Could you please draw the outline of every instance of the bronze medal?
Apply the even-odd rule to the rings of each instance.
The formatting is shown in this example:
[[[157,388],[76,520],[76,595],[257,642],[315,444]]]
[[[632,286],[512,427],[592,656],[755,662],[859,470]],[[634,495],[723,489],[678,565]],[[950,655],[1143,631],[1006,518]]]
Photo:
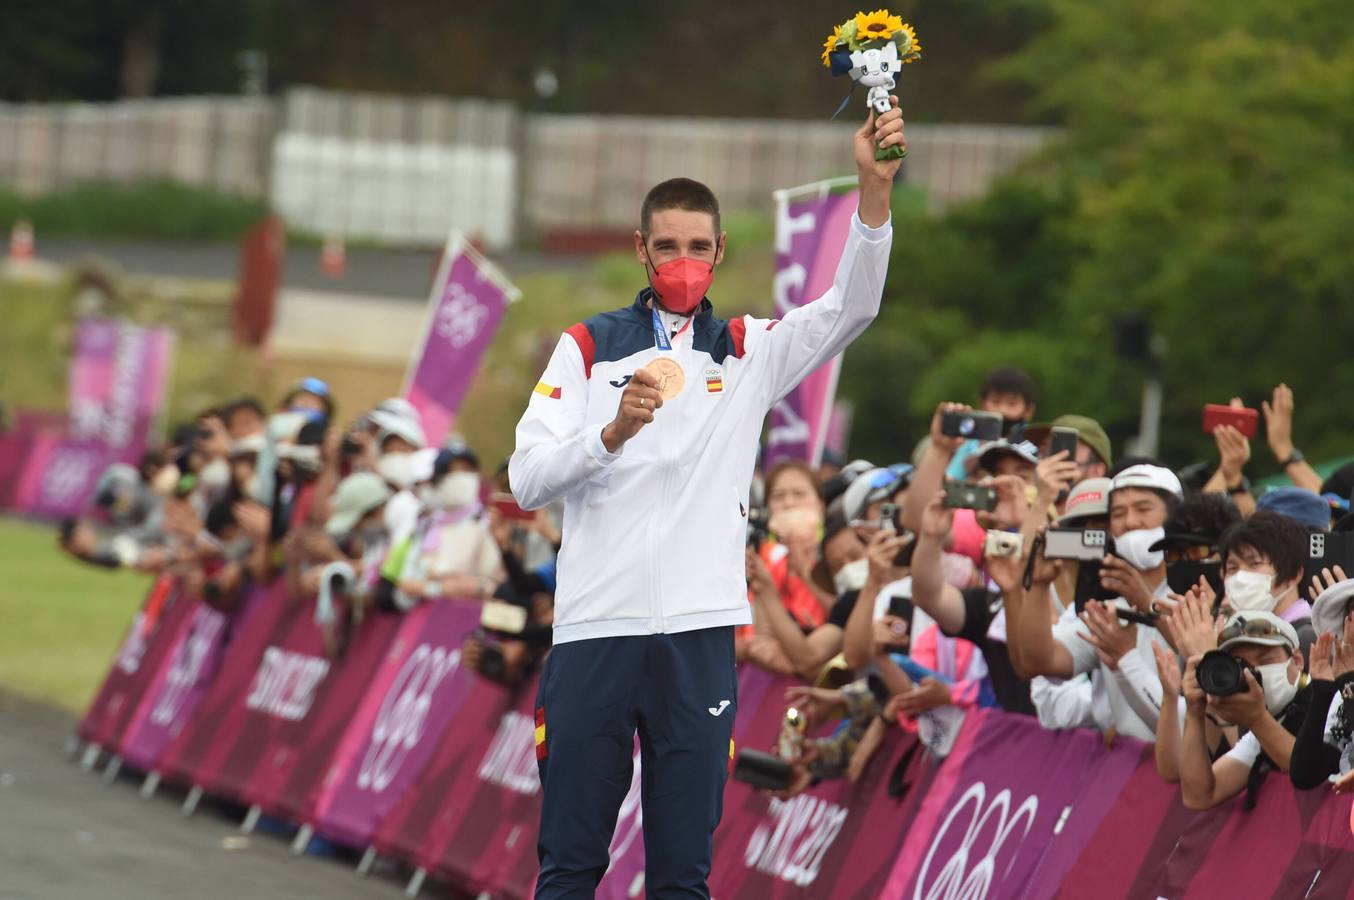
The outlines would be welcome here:
[[[643,370],[654,376],[658,383],[658,389],[665,402],[671,400],[683,391],[685,383],[685,376],[681,365],[673,359],[666,357],[658,357],[645,366]]]

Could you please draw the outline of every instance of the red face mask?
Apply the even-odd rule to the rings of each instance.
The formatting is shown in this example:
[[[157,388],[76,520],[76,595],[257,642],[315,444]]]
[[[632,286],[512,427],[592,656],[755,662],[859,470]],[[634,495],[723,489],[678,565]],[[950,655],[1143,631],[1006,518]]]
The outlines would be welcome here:
[[[685,315],[691,313],[702,301],[713,280],[713,264],[688,257],[682,257],[653,267],[650,277],[651,286],[663,306],[671,312]]]

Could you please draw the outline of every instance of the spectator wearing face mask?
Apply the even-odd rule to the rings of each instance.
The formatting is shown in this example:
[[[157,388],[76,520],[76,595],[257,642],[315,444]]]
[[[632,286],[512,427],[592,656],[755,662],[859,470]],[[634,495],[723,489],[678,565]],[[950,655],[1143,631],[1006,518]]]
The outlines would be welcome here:
[[[799,461],[790,460],[779,463],[768,472],[765,480],[770,536],[757,550],[768,571],[784,607],[803,629],[812,629],[822,625],[835,597],[815,583],[812,574],[818,564],[824,514],[824,505],[818,491],[817,479],[811,467]]]
[[[754,605],[754,618],[762,632],[748,638],[743,653],[748,661],[774,672],[793,673],[805,678],[814,679],[826,663],[841,652],[846,621],[865,581],[865,574],[855,577],[858,569],[868,573],[869,563],[865,556],[865,549],[857,534],[838,513],[828,517],[822,542],[823,570],[838,589],[838,598],[824,622],[807,632],[785,606],[775,580],[761,555],[749,548],[747,555],[749,595]]]
[[[478,458],[465,446],[437,451],[430,478],[420,495],[427,512],[414,533],[395,580],[399,587],[395,605],[408,609],[421,598],[452,597],[471,597],[488,600],[505,577],[503,559],[498,546],[488,528],[480,499],[481,481]]]
[[[226,404],[221,410],[222,419],[232,443],[263,433],[267,416],[263,406],[256,398],[245,396],[236,399]]]
[[[1299,637],[1299,645],[1305,654],[1316,639],[1311,608],[1301,591],[1308,546],[1308,530],[1295,520],[1272,511],[1261,511],[1231,527],[1220,541],[1225,591],[1223,603],[1230,612],[1264,611],[1273,613],[1294,627]]]
[[[1179,481],[1170,470],[1154,465],[1133,465],[1114,476],[1110,496],[1110,531],[1115,543],[1115,555],[1102,559],[1101,588],[1113,601],[1089,601],[1079,622],[1059,624],[1049,631],[1047,610],[1038,603],[1022,603],[1015,638],[1024,674],[1066,678],[1093,672],[1094,707],[1101,730],[1122,733],[1148,742],[1154,740],[1161,688],[1157,673],[1151,670],[1152,645],[1168,646],[1164,637],[1154,626],[1122,622],[1117,611],[1124,608],[1143,616],[1152,612],[1155,601],[1168,595],[1163,554],[1148,549],[1164,536],[1164,524],[1182,496]],[[1121,671],[1120,663],[1135,649],[1136,653]]]
[[[1354,770],[1354,580],[1347,579],[1344,571],[1337,567],[1323,572],[1313,590],[1317,594],[1313,609],[1313,621],[1320,633],[1310,655],[1311,701],[1294,745],[1290,771],[1291,782],[1299,789],[1308,790],[1324,785],[1332,775],[1342,778]]]
[[[1003,419],[1003,435],[1018,437],[1018,433],[1035,415],[1037,388],[1033,378],[1023,370],[1012,366],[1000,366],[989,371],[982,381],[979,392],[979,410],[1000,414]],[[950,462],[946,475],[953,480],[964,480],[969,471],[968,458],[979,450],[980,442],[972,439],[961,443]]]
[[[1246,809],[1254,806],[1256,794],[1268,770],[1288,771],[1297,733],[1304,718],[1310,698],[1303,684],[1303,658],[1293,626],[1269,612],[1247,611],[1234,614],[1219,632],[1220,649],[1242,664],[1243,691],[1222,696],[1206,694],[1197,673],[1203,656],[1189,657],[1181,684],[1166,684],[1167,706],[1163,708],[1163,717],[1174,721],[1174,699],[1182,687],[1187,709],[1178,754],[1182,798],[1187,809],[1204,810],[1218,805],[1246,790]],[[1211,761],[1204,726],[1206,715],[1246,730],[1235,746],[1217,761]],[[1180,671],[1172,659],[1165,673]]]
[[[372,415],[380,427],[375,444],[378,455],[375,472],[396,492],[386,507],[387,525],[393,541],[402,541],[412,534],[417,524],[420,507],[418,499],[413,490],[416,472],[415,452],[425,447],[426,442],[421,426],[416,420],[393,414]]]

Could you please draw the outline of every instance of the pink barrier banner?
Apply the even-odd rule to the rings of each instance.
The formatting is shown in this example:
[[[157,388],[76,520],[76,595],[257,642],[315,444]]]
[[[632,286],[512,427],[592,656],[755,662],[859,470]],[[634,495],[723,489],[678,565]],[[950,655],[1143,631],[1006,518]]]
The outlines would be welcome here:
[[[306,613],[285,641],[269,648],[250,695],[244,700],[252,718],[262,718],[268,727],[263,748],[251,770],[240,769],[240,791],[246,801],[273,815],[294,821],[306,817],[308,800],[320,788],[364,698],[371,695],[373,678],[404,620],[403,616],[370,610],[340,657],[332,660],[324,655],[321,632],[311,618],[315,603],[305,602]],[[273,688],[275,700],[259,696],[271,678],[293,679],[294,687]],[[317,679],[309,695],[305,691],[305,682]],[[278,661],[270,665],[269,658],[275,651]]]
[[[776,271],[772,285],[777,316],[781,316],[821,296],[832,284],[858,203],[859,190],[832,194],[826,184],[776,192]],[[808,375],[791,393],[773,406],[764,462],[767,468],[784,459],[800,459],[818,466],[827,440],[841,361],[840,355]]]
[[[74,517],[87,506],[102,472],[113,463],[127,460],[117,451],[96,440],[73,440],[49,433],[40,433],[32,436],[25,450],[26,455],[9,499],[13,507],[29,515],[52,519]]]
[[[275,641],[283,639],[296,620],[307,612],[301,604],[288,601],[286,583],[280,579],[272,584],[252,588],[256,595],[249,601],[254,607],[234,635],[217,674],[188,722],[163,750],[157,769],[166,781],[204,787],[220,793],[227,793],[220,773],[235,745],[254,739],[244,733],[248,710],[245,705],[267,650]],[[241,800],[240,796],[232,794],[232,799]]]
[[[118,752],[128,764],[140,771],[150,771],[156,767],[164,750],[189,722],[216,675],[233,628],[239,628],[257,603],[259,594],[252,591],[231,614],[216,611],[198,598],[191,601],[193,608],[168,657],[168,662],[150,684],[119,745]]]
[[[158,678],[191,615],[193,604],[169,578],[163,576],[154,583],[142,607],[135,615],[114,658],[113,663],[99,691],[77,727],[77,735],[81,740],[107,748],[116,748],[150,684]]]
[[[461,402],[479,368],[483,355],[497,330],[507,305],[519,292],[457,232],[448,240],[429,299],[423,337],[406,375],[404,395],[418,410],[429,446],[439,446],[452,427]]]
[[[479,606],[452,600],[421,605],[408,613],[356,710],[349,707],[351,723],[322,779],[311,784],[305,803],[305,819],[320,835],[352,847],[370,845],[379,824],[422,773],[442,737],[455,722],[478,677],[460,667],[462,641],[479,623]]]

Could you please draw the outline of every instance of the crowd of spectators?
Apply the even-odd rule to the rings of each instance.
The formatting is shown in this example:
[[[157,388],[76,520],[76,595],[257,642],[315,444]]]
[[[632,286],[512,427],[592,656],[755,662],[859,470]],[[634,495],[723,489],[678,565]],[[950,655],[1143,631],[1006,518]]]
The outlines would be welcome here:
[[[1178,472],[1148,458],[1116,458],[1105,430],[1089,416],[1069,414],[1036,423],[1036,386],[1026,373],[1004,366],[983,380],[976,405],[943,403],[907,463],[782,461],[757,475],[752,488],[746,569],[754,622],[736,635],[739,661],[794,679],[777,755],[789,773],[777,793],[790,796],[822,778],[859,778],[890,728],[914,730],[930,752],[944,756],[966,711],[987,706],[1034,717],[1047,729],[1086,728],[1154,743],[1161,778],[1180,785],[1185,805],[1203,810],[1242,794],[1251,805],[1268,774],[1278,769],[1304,790],[1344,777],[1338,789],[1354,785],[1354,624],[1354,584],[1341,566],[1312,564],[1315,547],[1352,548],[1354,463],[1321,479],[1293,443],[1293,393],[1281,384],[1263,406],[1265,438],[1294,486],[1254,493],[1245,473],[1250,439],[1230,423],[1214,430],[1219,462]],[[273,411],[249,397],[203,412],[135,466],[114,465],[103,475],[88,515],[62,525],[61,544],[72,555],[93,564],[167,573],[216,608],[232,610],[249,585],[284,578],[293,602],[313,602],[329,653],[339,656],[364,616],[400,614],[423,602],[481,603],[481,627],[465,640],[463,661],[485,677],[512,684],[534,672],[550,649],[560,510],[523,511],[513,500],[505,463],[487,476],[476,453],[459,440],[429,447],[415,408],[393,397],[342,425],[328,386],[314,378],[296,383]],[[946,423],[972,422],[975,411],[1000,424],[1001,435],[978,441]]]
[[[295,384],[273,411],[248,396],[200,413],[194,421],[175,429],[167,447],[146,453],[138,466],[114,465],[101,476],[88,514],[62,524],[60,542],[65,551],[91,564],[161,573],[177,578],[186,590],[222,611],[234,610],[249,586],[284,579],[292,602],[315,600],[315,617],[330,655],[342,655],[353,629],[368,615],[399,614],[420,603],[448,598],[481,604],[483,627],[465,639],[463,664],[494,680],[517,683],[533,671],[549,649],[553,609],[554,563],[560,535],[553,511],[523,512],[506,487],[506,464],[486,478],[476,453],[456,438],[441,446],[428,446],[417,410],[402,398],[391,398],[342,425],[328,384],[309,377]]]

